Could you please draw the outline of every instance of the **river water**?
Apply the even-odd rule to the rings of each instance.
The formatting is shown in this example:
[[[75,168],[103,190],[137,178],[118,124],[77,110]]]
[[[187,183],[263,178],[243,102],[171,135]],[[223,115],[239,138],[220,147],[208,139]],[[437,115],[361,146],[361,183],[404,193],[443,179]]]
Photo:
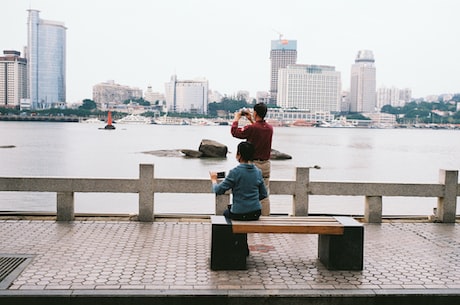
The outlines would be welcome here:
[[[105,124],[26,122],[0,122],[0,147],[14,144],[14,148],[0,148],[0,177],[44,177],[138,178],[140,163],[153,163],[155,167],[155,176],[163,178],[208,178],[208,171],[227,171],[237,164],[233,155],[240,140],[231,137],[229,126],[127,125],[116,124],[117,130],[100,130]],[[460,170],[460,130],[405,129],[318,128],[298,127],[275,127],[273,142],[273,148],[292,156],[291,160],[272,161],[272,179],[293,179],[296,167],[319,165],[322,169],[310,171],[310,181],[340,181],[410,183],[438,183],[439,169]],[[86,194],[76,193],[76,213],[137,213],[137,194]],[[158,194],[155,198],[155,213],[175,213],[214,214],[214,198],[212,194],[193,195],[187,194]],[[56,195],[52,193],[24,193],[0,192],[0,211],[56,211]],[[364,197],[311,196],[310,213],[364,214]],[[384,197],[383,215],[431,215],[437,198],[416,198]],[[229,152],[226,159],[189,159],[178,154],[171,156],[157,156],[143,152],[160,150],[197,149],[202,139],[213,139],[228,146]],[[290,201],[288,196],[272,196],[272,213],[290,213]]]

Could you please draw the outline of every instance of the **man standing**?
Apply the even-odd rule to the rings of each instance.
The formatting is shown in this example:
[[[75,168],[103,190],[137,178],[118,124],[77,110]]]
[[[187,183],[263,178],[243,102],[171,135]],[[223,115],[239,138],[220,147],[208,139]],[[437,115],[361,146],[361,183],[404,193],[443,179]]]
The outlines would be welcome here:
[[[267,191],[269,194],[269,182],[271,166],[270,161],[271,150],[273,131],[273,127],[264,120],[267,110],[267,106],[263,103],[259,103],[254,106],[252,115],[248,112],[240,111],[236,112],[231,128],[231,132],[232,136],[241,139],[245,139],[253,144],[255,148],[254,159],[254,163],[262,172],[262,174]],[[270,205],[269,196],[261,201],[262,206],[262,210],[261,214],[264,216],[270,216]],[[244,116],[252,123],[241,128],[238,127],[239,121],[242,116]]]

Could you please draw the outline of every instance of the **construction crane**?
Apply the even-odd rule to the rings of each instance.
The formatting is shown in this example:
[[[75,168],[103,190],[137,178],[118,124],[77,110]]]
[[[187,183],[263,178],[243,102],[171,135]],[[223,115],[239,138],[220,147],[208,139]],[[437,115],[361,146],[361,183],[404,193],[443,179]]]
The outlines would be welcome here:
[[[279,42],[284,45],[284,44],[288,44],[288,40],[287,39],[283,39],[284,35],[280,32],[274,29],[272,30],[275,31],[279,36]]]

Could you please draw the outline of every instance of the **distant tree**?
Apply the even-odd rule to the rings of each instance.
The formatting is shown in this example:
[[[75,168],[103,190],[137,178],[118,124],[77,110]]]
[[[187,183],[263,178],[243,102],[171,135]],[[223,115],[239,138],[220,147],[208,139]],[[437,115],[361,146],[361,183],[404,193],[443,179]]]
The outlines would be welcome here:
[[[77,109],[82,110],[95,110],[97,107],[96,103],[92,100],[88,99],[84,99],[83,102],[83,104]]]
[[[360,113],[351,113],[347,115],[346,118],[350,120],[369,120],[371,119],[365,116]]]
[[[245,100],[239,100],[233,99],[226,97],[224,97],[219,103],[215,102],[209,104],[208,107],[208,111],[211,116],[216,116],[218,110],[223,110],[229,113],[233,113],[242,108],[252,108],[252,105],[247,103]]]
[[[136,99],[129,99],[124,101],[123,104],[128,104],[133,103],[143,106],[150,106],[151,104],[150,102],[143,99],[143,98],[140,98]]]

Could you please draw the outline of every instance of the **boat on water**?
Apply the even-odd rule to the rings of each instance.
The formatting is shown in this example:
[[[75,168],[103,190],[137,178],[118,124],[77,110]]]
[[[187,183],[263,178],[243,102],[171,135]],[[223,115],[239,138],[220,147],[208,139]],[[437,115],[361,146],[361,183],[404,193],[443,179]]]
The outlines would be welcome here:
[[[79,121],[82,123],[99,123],[99,124],[104,122],[104,121],[97,118],[93,118],[95,117],[86,119]]]
[[[303,127],[313,127],[317,126],[317,122],[308,121],[306,120],[300,119],[295,121],[290,125],[294,126]]]
[[[118,124],[151,124],[152,122],[150,118],[139,115],[131,114],[130,114],[126,116],[117,121]]]
[[[220,124],[215,122],[214,122],[210,120],[202,118],[194,118],[190,121],[191,123],[191,125],[198,126],[216,126]]]

